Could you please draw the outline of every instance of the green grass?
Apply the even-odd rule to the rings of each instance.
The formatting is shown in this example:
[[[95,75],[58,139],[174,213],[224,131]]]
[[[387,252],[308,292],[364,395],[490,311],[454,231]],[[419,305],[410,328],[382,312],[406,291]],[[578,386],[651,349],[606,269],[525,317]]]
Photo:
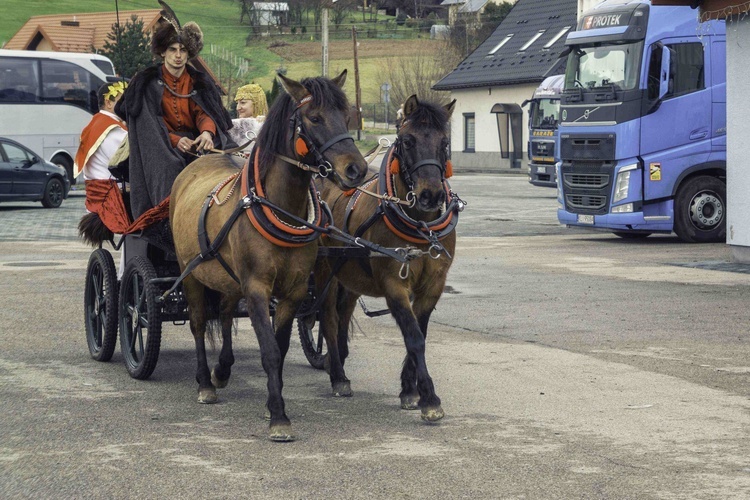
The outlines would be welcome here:
[[[204,33],[205,48],[202,54],[214,71],[226,75],[229,68],[226,63],[221,66],[208,54],[211,44],[220,46],[238,56],[246,58],[249,63],[249,72],[240,79],[232,82],[232,87],[254,81],[269,90],[276,71],[281,67],[286,68],[288,76],[296,79],[321,74],[321,59],[320,42],[309,38],[317,36],[311,28],[306,34],[285,37],[286,40],[302,40],[315,46],[316,51],[301,60],[288,61],[268,49],[272,37],[255,38],[248,47],[246,41],[251,27],[239,23],[239,4],[231,0],[203,0],[199,1],[173,0],[169,3],[182,23],[193,20],[200,25]],[[10,39],[32,15],[115,11],[115,0],[2,0],[2,15],[0,19],[0,44]],[[362,103],[378,102],[380,97],[380,87],[386,80],[384,70],[391,56],[397,54],[410,44],[411,40],[392,40],[393,54],[380,54],[375,57],[360,57],[359,63]],[[349,74],[345,90],[354,104],[355,82],[353,57],[348,55],[329,59],[329,76],[334,76],[344,69],[348,69]],[[127,10],[160,8],[156,0],[119,0],[120,18],[122,23],[128,19]],[[348,39],[350,27],[344,26],[337,32],[330,26],[330,40]],[[360,25],[360,30],[372,27],[372,23],[362,23],[362,14],[354,14],[349,18]],[[408,29],[400,27],[397,36],[411,36]]]

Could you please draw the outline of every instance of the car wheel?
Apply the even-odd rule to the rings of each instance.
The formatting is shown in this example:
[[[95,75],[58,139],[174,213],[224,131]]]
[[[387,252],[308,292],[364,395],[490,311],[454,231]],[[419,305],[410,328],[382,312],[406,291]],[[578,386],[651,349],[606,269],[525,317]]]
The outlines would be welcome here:
[[[55,177],[50,179],[45,187],[42,203],[45,208],[59,208],[64,198],[64,187],[62,181],[58,178]]]

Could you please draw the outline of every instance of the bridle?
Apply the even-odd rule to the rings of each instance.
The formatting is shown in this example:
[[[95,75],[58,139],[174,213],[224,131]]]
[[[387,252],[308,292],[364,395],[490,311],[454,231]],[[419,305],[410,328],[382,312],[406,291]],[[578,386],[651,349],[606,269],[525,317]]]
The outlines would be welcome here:
[[[397,136],[393,144],[394,150],[393,158],[398,160],[398,167],[391,166],[390,171],[393,175],[400,173],[408,189],[407,199],[414,198],[414,189],[415,187],[413,177],[418,169],[427,166],[433,166],[437,167],[441,175],[441,181],[445,182],[446,178],[447,162],[448,155],[447,146],[442,160],[434,158],[423,159],[413,165],[408,163],[407,158],[404,152],[404,140],[402,136]],[[408,122],[408,120],[402,124],[402,129]]]
[[[348,139],[354,141],[353,137],[347,132],[333,137],[321,146],[317,146],[310,135],[305,129],[301,114],[301,108],[313,100],[312,95],[308,95],[298,102],[294,112],[289,119],[291,132],[290,136],[291,148],[301,160],[295,160],[279,154],[275,155],[279,158],[306,171],[312,171],[322,178],[326,178],[332,174],[340,185],[345,184],[330,162],[325,157],[325,152],[337,143]],[[303,161],[308,158],[312,158],[312,165]]]

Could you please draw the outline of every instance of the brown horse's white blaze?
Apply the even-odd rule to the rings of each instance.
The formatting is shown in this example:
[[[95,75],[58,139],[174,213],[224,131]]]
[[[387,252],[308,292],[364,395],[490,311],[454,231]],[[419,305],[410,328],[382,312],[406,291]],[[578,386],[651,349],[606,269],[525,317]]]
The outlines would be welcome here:
[[[388,306],[403,335],[407,353],[401,375],[401,406],[405,409],[421,409],[423,419],[430,422],[440,420],[444,414],[427,367],[425,356],[425,343],[430,316],[441,296],[455,252],[456,233],[451,229],[442,234],[439,243],[443,246],[436,259],[426,255],[433,245],[420,237],[412,238],[391,228],[384,216],[361,233],[362,238],[389,248],[412,246],[426,253],[409,263],[408,276],[401,277],[402,264],[389,258],[352,259],[341,266],[336,272],[320,312],[320,329],[327,342],[329,370],[334,396],[351,396],[351,387],[343,368],[348,352],[348,328],[358,297],[362,295],[385,297]],[[448,157],[448,125],[455,103],[444,106],[421,102],[413,95],[404,104],[404,120],[399,130],[397,140],[388,157],[387,168],[381,169],[379,181],[367,185],[367,191],[383,193],[377,187],[385,185],[398,198],[414,200],[413,206],[404,209],[406,216],[419,224],[445,221],[448,191],[446,177],[450,175]],[[332,209],[335,225],[353,234],[375,213],[380,202],[377,198],[364,195],[359,196],[355,208],[348,211],[349,202],[340,189],[329,184],[323,187],[322,195]],[[336,264],[332,261],[319,261],[314,274],[320,290]],[[325,245],[338,246],[338,242],[325,238]]]
[[[238,279],[234,280],[217,259],[209,260],[198,265],[182,284],[189,305],[190,323],[196,346],[197,362],[198,402],[213,403],[217,401],[216,389],[227,385],[234,361],[231,332],[234,312],[240,298],[246,299],[249,316],[260,346],[262,365],[268,377],[268,397],[266,405],[270,415],[269,439],[288,442],[294,438],[282,395],[282,368],[288,349],[293,318],[299,304],[306,296],[309,276],[317,256],[317,238],[300,246],[280,244],[267,239],[243,212],[232,226],[218,253]],[[365,178],[366,162],[348,135],[346,120],[349,106],[342,88],[346,75],[345,71],[335,79],[311,78],[298,82],[278,75],[286,93],[279,96],[271,108],[257,143],[260,149],[257,171],[265,198],[288,213],[307,221],[312,171],[303,169],[293,163],[300,162],[318,167],[344,188],[356,186]],[[198,222],[204,201],[214,188],[239,170],[227,156],[208,155],[195,160],[177,178],[171,191],[170,216],[177,257],[182,270],[200,252]],[[205,227],[212,242],[240,202],[240,189],[236,189],[222,204],[214,204],[208,211]],[[206,324],[218,316],[223,342],[217,365],[209,372],[205,348]],[[269,302],[274,296],[277,300],[274,332],[269,314]],[[292,218],[277,212],[281,225],[302,226]],[[228,189],[219,193],[221,200],[227,197]]]

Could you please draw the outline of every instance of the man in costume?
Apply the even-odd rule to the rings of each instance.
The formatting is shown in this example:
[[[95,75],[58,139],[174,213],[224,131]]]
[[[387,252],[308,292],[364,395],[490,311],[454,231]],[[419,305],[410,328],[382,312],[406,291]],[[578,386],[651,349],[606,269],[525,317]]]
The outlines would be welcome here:
[[[210,77],[192,67],[188,62],[199,54],[203,47],[203,35],[198,25],[192,21],[181,26],[176,16],[166,3],[159,1],[163,8],[159,22],[153,33],[151,44],[152,53],[164,62],[135,74],[123,98],[116,107],[117,114],[127,120],[130,145],[129,173],[131,189],[131,208],[134,219],[168,199],[174,179],[197,153],[214,149],[226,149],[237,146],[226,133],[232,127],[231,118],[221,102],[219,89]]]
[[[114,154],[127,135],[127,125],[114,112],[115,106],[122,96],[127,86],[125,81],[102,85],[97,93],[99,107],[99,111],[81,133],[79,148],[76,155],[74,165],[74,179],[83,171],[84,180],[98,180],[113,178],[108,168],[110,159]]]
[[[111,210],[111,205],[107,200],[116,186],[109,169],[110,161],[127,136],[127,126],[114,112],[115,106],[122,96],[128,84],[121,81],[102,85],[97,92],[99,111],[82,131],[79,146],[74,163],[74,178],[83,172],[86,189],[86,198],[85,203],[88,214],[84,217],[79,225],[79,230],[82,237],[93,245],[111,238],[109,227],[117,228],[122,225],[122,216]],[[124,265],[123,256],[121,255],[118,277],[122,276]]]

